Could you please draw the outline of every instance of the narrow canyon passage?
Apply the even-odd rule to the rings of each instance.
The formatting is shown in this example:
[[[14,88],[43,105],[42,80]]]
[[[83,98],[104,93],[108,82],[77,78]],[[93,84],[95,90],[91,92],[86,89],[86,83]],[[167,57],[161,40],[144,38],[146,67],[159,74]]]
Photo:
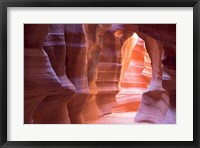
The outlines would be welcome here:
[[[45,24],[24,24],[24,124],[130,124],[134,123],[171,124],[176,124],[176,24]]]
[[[134,122],[134,118],[136,114],[139,107],[142,95],[143,92],[148,88],[150,80],[151,80],[152,72],[151,64],[149,56],[146,50],[145,44],[143,40],[135,33],[125,41],[121,49],[122,61],[122,66],[121,71],[119,88],[120,88],[119,92],[117,93],[115,97],[117,102],[117,106],[112,109],[111,113],[98,118],[93,120],[85,121],[85,123],[90,124],[133,124]]]

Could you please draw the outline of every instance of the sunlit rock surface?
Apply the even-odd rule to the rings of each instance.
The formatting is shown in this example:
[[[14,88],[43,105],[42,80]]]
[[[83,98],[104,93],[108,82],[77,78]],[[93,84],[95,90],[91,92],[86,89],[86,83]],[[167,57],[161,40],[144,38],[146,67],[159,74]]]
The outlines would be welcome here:
[[[118,104],[120,104],[120,105],[128,108],[130,106],[136,106],[137,104],[137,108],[139,107],[139,103],[141,99],[141,96],[144,90],[148,87],[149,83],[149,79],[151,79],[151,67],[149,58],[148,54],[146,50],[144,41],[135,33],[125,41],[121,49],[122,57],[122,65],[120,83],[120,91],[116,96]]]
[[[135,119],[135,122],[144,122],[161,123],[164,118],[166,114],[168,108],[169,102],[169,98],[167,92],[163,89],[162,84],[162,76],[161,61],[163,52],[162,51],[161,45],[155,40],[151,38],[147,38],[146,42],[147,48],[148,46],[151,50],[152,49],[150,53],[152,64],[152,79],[148,88],[143,94],[142,97],[142,101],[138,112]]]
[[[115,106],[117,106],[116,98],[115,97],[119,90],[119,83],[121,67],[121,59],[120,54],[121,56],[120,49],[121,49],[120,36],[118,36],[114,33],[118,30],[111,25],[101,25],[98,30],[100,34],[98,37],[102,39],[100,39],[102,41],[101,46],[101,50],[100,57],[98,65],[98,73],[96,83],[98,91],[97,95],[96,96],[96,103],[98,107],[99,107],[101,112],[101,116],[110,113]],[[101,32],[105,33],[101,35]]]
[[[171,24],[167,25],[162,24],[158,25],[139,24],[135,25],[129,24],[52,24],[48,25],[25,25],[24,74],[24,123],[50,123],[60,124],[65,123],[80,124],[84,123],[89,124],[124,124],[143,123],[176,123],[176,25]]]
[[[175,123],[176,121],[176,102],[176,87],[175,89],[176,83],[176,44],[176,25],[140,25],[140,32],[145,34],[144,38],[148,52],[150,56],[152,64],[152,80],[148,89],[143,93],[142,100],[141,104],[135,119],[135,123]]]
[[[87,46],[87,74],[89,91],[89,95],[87,103],[83,111],[83,116],[85,121],[91,120],[93,119],[97,119],[101,114],[100,108],[97,106],[96,101],[96,95],[98,92],[96,83],[98,72],[98,66],[100,55],[101,50],[102,46],[102,41],[98,38],[102,38],[102,34],[104,34],[99,31],[99,25],[97,24],[84,24],[85,34]]]

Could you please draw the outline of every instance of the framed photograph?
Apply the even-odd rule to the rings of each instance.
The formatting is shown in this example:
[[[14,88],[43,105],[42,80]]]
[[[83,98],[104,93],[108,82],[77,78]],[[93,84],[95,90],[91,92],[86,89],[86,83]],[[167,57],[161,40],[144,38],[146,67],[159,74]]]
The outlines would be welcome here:
[[[0,133],[1,147],[105,147],[200,147],[199,126],[199,66],[200,4],[199,0],[166,0],[162,1],[154,0],[126,1],[100,0],[95,2],[91,0],[30,0],[26,1],[4,0],[0,2],[1,12],[1,51],[0,55],[1,69],[1,88]]]

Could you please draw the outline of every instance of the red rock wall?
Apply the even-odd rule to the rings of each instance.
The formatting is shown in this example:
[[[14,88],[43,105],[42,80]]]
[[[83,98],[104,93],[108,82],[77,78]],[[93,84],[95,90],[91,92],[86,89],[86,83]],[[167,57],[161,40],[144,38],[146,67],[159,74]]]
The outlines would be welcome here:
[[[37,123],[33,119],[33,115],[36,110],[37,110],[41,103],[42,102],[50,99],[58,96],[63,95],[62,87],[62,83],[61,82],[54,71],[51,65],[49,58],[45,52],[42,47],[43,41],[48,32],[48,25],[28,25],[28,24],[23,27],[25,28],[24,32],[25,42],[24,40],[25,45],[24,54],[24,123]],[[55,122],[59,121],[58,120],[59,113],[54,113],[53,117]]]
[[[84,123],[84,120],[82,115],[83,109],[84,109],[88,99],[89,93],[88,81],[87,72],[87,56],[86,39],[85,35],[84,26],[80,24],[68,24],[64,26],[65,39],[66,45],[66,52],[67,50],[66,57],[66,64],[65,62],[66,68],[66,72],[69,79],[73,84],[75,87],[76,96],[74,97],[72,101],[70,101],[68,105],[69,115],[72,124],[73,123]]]
[[[136,87],[148,88],[143,94],[138,112],[135,119],[136,123],[175,123],[176,101],[176,25],[157,25],[105,24],[69,24],[65,25],[61,24],[51,24],[48,29],[48,25],[25,25],[25,40],[24,59],[25,63],[24,68],[24,123],[84,123],[84,120],[93,119],[112,112],[113,108],[117,106],[116,96],[119,92],[120,88],[130,89]],[[130,38],[134,32],[138,34],[139,38],[135,41]]]
[[[120,90],[116,97],[117,101],[120,106],[124,106],[122,111],[130,110],[131,111],[136,111],[132,109],[135,108],[139,108],[138,104],[140,103],[142,93],[148,86],[151,79],[151,73],[152,69],[151,68],[149,56],[146,50],[145,43],[136,33],[132,33],[134,34],[128,38],[124,43],[121,49],[122,57],[122,65],[120,83]]]
[[[144,66],[148,66],[147,63],[148,65],[147,61],[145,64],[145,56],[146,50],[144,41],[135,33],[124,42],[124,44],[122,48],[122,66],[121,79],[120,84],[122,88],[130,88],[137,87],[139,88],[144,87],[144,88],[148,87],[148,83],[145,77],[142,73],[144,69]],[[151,67],[148,67],[149,69],[151,71]],[[151,78],[151,73],[148,73],[150,76]]]
[[[109,24],[97,25],[85,25],[86,30],[86,34],[88,46],[88,75],[90,90],[91,94],[88,102],[84,112],[85,120],[94,119],[105,114],[111,113],[112,108],[116,106],[116,101],[115,96],[119,90],[118,86],[119,82],[120,72],[121,67],[120,60],[120,50],[121,46],[119,37],[114,34],[116,30]]]
[[[68,115],[68,111],[67,106],[69,102],[71,102],[74,96],[75,92],[75,88],[73,84],[71,83],[66,75],[65,69],[66,69],[65,65],[66,47],[65,41],[64,38],[64,25],[60,25],[52,24],[53,25],[49,25],[49,31],[43,43],[43,47],[49,58],[51,65],[57,76],[62,86],[60,87],[62,88],[57,91],[56,95],[52,95],[45,98],[45,100],[40,103],[37,108],[34,114],[34,123],[39,123],[37,124],[45,123],[49,124],[56,123],[71,123]]]
[[[98,118],[100,114],[100,110],[96,103],[96,95],[98,92],[96,83],[98,72],[98,66],[100,55],[101,50],[102,46],[101,40],[99,38],[99,34],[103,34],[99,31],[99,25],[97,24],[84,24],[85,34],[87,45],[87,74],[89,90],[89,95],[87,103],[83,111],[84,120],[86,121]]]
[[[134,122],[141,123],[145,122],[150,123],[176,123],[176,103],[175,105],[176,99],[176,60],[176,25],[171,24],[169,25],[139,25],[139,29],[142,34],[144,34],[143,38],[145,41],[147,49],[151,59],[152,65],[152,80],[149,87],[147,91],[143,93],[142,100],[141,104]]]
[[[96,103],[98,107],[99,107],[101,111],[101,115],[111,113],[112,108],[116,106],[117,105],[115,97],[119,90],[118,86],[119,84],[120,73],[121,65],[120,52],[120,48],[116,48],[118,47],[118,43],[116,43],[118,40],[114,33],[117,30],[111,26],[107,25],[106,27],[109,26],[109,28],[102,36],[102,47],[100,55],[100,59],[98,65],[98,72],[96,84],[97,86],[98,92],[96,96]],[[103,30],[104,26],[102,25],[99,29],[99,30]]]

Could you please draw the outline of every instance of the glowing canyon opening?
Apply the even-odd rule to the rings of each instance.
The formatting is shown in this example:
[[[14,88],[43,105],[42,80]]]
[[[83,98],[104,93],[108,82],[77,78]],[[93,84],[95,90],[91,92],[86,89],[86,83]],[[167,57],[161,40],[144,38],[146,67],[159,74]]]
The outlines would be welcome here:
[[[176,24],[24,24],[24,123],[27,124],[136,124],[144,123],[153,124],[176,124]]]

